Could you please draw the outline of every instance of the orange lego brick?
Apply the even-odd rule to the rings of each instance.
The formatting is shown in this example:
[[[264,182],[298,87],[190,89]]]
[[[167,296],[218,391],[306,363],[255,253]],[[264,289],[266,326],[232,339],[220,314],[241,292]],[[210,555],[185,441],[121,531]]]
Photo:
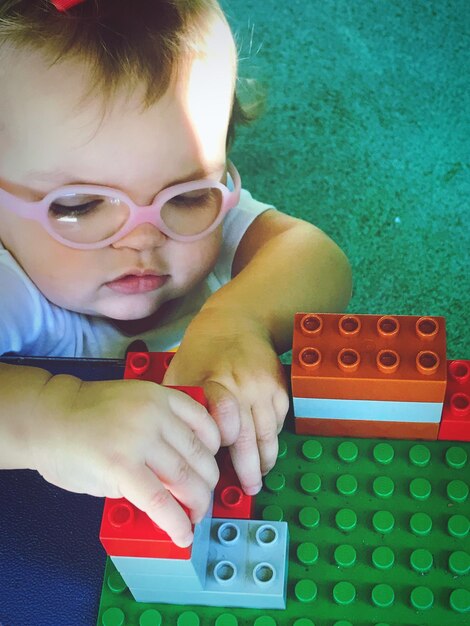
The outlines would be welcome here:
[[[393,422],[354,420],[346,420],[315,418],[295,418],[295,433],[302,435],[312,435],[336,437],[384,438],[395,439],[430,440],[437,440],[439,423]]]
[[[470,360],[457,360],[448,362],[448,381],[446,394],[438,438],[440,440],[470,441]]]
[[[439,317],[320,314],[298,313],[295,317],[291,376],[292,380],[292,393],[293,397],[371,400],[388,400],[414,402],[443,402],[446,388],[446,347],[445,318]]]

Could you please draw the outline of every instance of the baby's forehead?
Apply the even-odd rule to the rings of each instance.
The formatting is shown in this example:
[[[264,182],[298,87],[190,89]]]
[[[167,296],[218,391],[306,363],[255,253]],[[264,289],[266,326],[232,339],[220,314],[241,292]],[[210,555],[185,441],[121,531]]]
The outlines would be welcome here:
[[[19,19],[12,20],[13,28],[5,30],[1,23],[4,11],[0,8],[0,58],[9,53],[14,58],[27,59],[38,55],[44,57],[50,66],[67,61],[78,61],[76,65],[87,77],[94,95],[98,92],[105,97],[112,96],[117,89],[133,89],[138,82],[146,85],[145,103],[151,103],[163,94],[173,78],[194,58],[204,59],[218,58],[220,63],[225,62],[226,70],[236,72],[237,56],[235,42],[226,18],[215,0],[199,0],[193,3],[176,3],[172,0],[161,0],[153,5],[145,3],[129,16],[129,6],[124,3],[115,10],[112,21],[106,12],[101,16],[99,0],[85,4],[87,8],[96,6],[95,14],[81,16],[76,19],[52,24],[59,14],[55,11],[39,20],[35,19],[42,12],[35,12],[33,20],[26,9],[18,11]],[[145,28],[137,35],[138,23],[146,19]],[[175,13],[165,24],[169,7]],[[24,24],[20,19],[24,11]]]
[[[27,178],[26,173],[40,169],[44,171],[62,169],[76,172],[78,180],[120,187],[118,177],[138,168],[143,182],[152,175],[157,163],[163,163],[166,155],[175,157],[182,170],[192,171],[195,166],[188,162],[200,153],[208,163],[220,160],[221,146],[225,144],[227,125],[233,102],[236,68],[236,56],[233,41],[223,21],[219,20],[208,33],[204,42],[182,66],[177,78],[155,102],[146,102],[146,86],[144,82],[118,86],[114,93],[106,94],[90,90],[91,80],[86,67],[78,58],[51,64],[44,55],[26,50],[10,50],[11,57],[4,67],[5,88],[0,97],[0,123],[9,129],[8,146],[0,133],[0,150],[8,156],[2,167],[0,177],[13,180]],[[174,176],[162,171],[162,186]],[[37,191],[48,191],[49,185],[42,185]],[[104,180],[96,179],[100,171]],[[187,163],[181,156],[187,152]]]

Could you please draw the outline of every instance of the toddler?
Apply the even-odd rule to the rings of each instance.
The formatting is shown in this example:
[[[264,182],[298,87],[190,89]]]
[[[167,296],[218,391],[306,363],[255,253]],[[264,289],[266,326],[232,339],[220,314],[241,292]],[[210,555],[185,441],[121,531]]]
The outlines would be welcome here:
[[[36,356],[122,357],[132,339],[142,338],[152,351],[179,348],[166,374],[164,385],[197,385],[204,388],[208,410],[177,390],[143,381],[85,382],[69,375],[52,376],[42,369],[0,364],[0,468],[35,468],[50,482],[73,491],[114,498],[125,497],[146,512],[181,547],[192,542],[191,524],[202,519],[219,476],[214,456],[220,445],[228,446],[244,491],[255,495],[277,456],[277,438],[288,409],[288,395],[277,355],[290,348],[293,314],[299,310],[338,311],[346,307],[351,291],[349,264],[337,246],[320,230],[257,201],[243,188],[235,165],[226,158],[236,124],[244,114],[236,95],[237,71],[236,47],[226,19],[215,0],[67,0],[68,7],[49,0],[6,0],[0,5],[0,353]]]

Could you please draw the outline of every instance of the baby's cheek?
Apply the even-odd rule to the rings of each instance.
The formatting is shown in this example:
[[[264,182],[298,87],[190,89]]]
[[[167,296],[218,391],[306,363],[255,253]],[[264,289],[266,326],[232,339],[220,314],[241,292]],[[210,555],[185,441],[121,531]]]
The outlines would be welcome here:
[[[207,276],[213,269],[218,259],[222,243],[222,228],[221,226],[202,240],[194,242],[190,244],[183,244],[179,251],[179,266],[180,270],[193,284]]]
[[[205,277],[212,271],[218,260],[222,243],[222,231],[220,226],[215,232],[210,234],[206,239],[202,240],[200,254],[199,266],[201,275]]]
[[[50,301],[59,306],[72,310],[78,310],[82,312],[84,305],[87,309],[98,285],[102,282],[98,278],[101,265],[88,258],[84,251],[78,251],[60,246],[49,257],[42,260],[41,265],[37,269],[37,281],[42,292]]]

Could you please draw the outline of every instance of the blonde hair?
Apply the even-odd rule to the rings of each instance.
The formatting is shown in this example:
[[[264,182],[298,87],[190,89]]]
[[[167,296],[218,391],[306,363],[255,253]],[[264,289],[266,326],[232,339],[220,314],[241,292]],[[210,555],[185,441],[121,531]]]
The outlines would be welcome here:
[[[90,72],[90,94],[99,91],[107,101],[121,88],[143,83],[145,87],[144,106],[149,107],[164,94],[187,53],[193,50],[202,37],[203,18],[211,13],[224,17],[217,0],[88,0],[64,12],[59,12],[49,0],[0,0],[0,45],[7,43],[15,47],[40,51],[53,64],[61,60],[80,60],[86,64]],[[246,124],[256,116],[242,105],[235,94],[227,138],[228,147],[233,142],[236,124]]]

